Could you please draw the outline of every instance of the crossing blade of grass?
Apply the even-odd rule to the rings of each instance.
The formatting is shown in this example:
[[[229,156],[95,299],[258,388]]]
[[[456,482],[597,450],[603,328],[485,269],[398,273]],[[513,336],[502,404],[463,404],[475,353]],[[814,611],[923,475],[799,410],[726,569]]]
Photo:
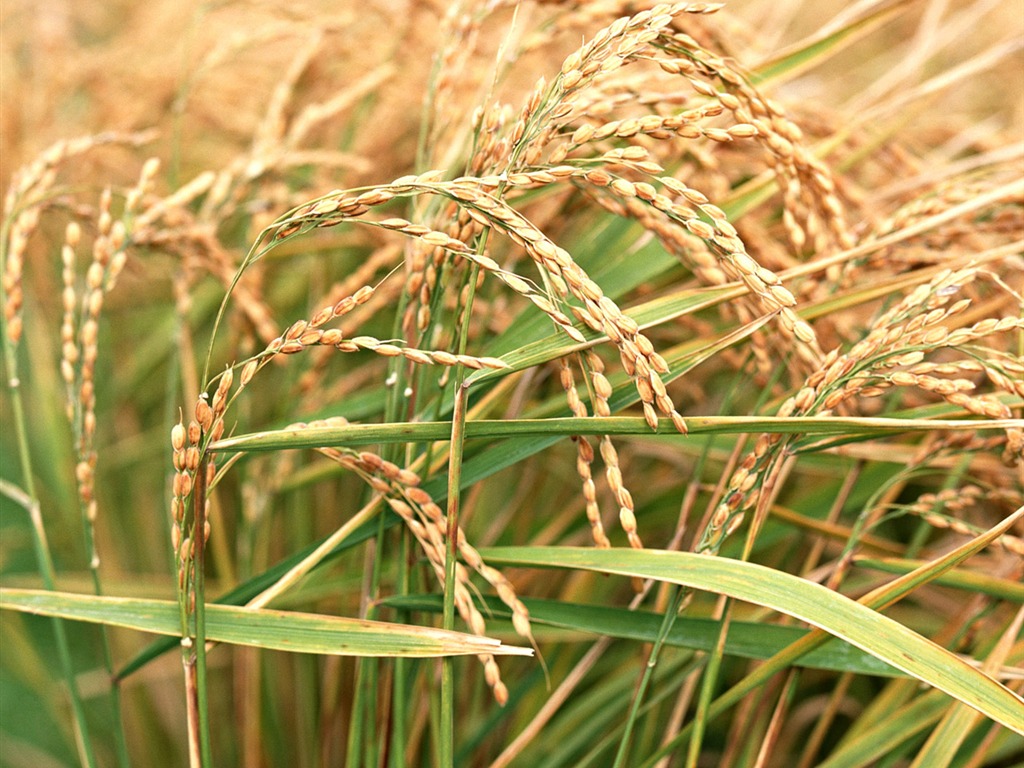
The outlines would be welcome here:
[[[580,569],[668,582],[725,595],[768,607],[809,623],[856,646],[908,674],[944,692],[1012,730],[1024,734],[1024,699],[951,653],[895,621],[818,584],[753,563],[687,553],[658,550],[598,550],[567,547],[498,547],[481,549],[481,555],[490,562],[510,565]]]
[[[1024,419],[978,420],[816,417],[708,416],[687,418],[688,434],[737,434],[759,432],[779,434],[828,435],[876,435],[947,430],[952,431],[997,430],[1024,426]],[[385,443],[445,440],[450,436],[451,422],[399,422],[388,424],[352,424],[337,426],[273,430],[239,435],[218,441],[211,448],[219,453],[249,452],[367,445]],[[652,430],[641,417],[564,418],[479,420],[466,422],[465,439],[511,438],[583,435],[660,435],[687,439],[666,424]]]
[[[910,573],[875,589],[860,598],[859,603],[874,610],[882,610],[924,584],[934,580],[993,543],[1024,516],[1023,507],[984,533],[954,550]],[[819,647],[827,641],[829,636],[825,630],[817,629],[754,669],[715,700],[709,709],[708,718],[713,719],[735,705],[745,696],[765,684],[771,677],[794,663],[812,649]],[[691,726],[684,727],[656,753],[643,763],[643,768],[652,768],[655,763],[676,748],[688,737]],[[905,681],[895,681],[885,690],[892,691]],[[935,690],[923,698],[935,693],[948,705],[949,699]],[[907,697],[896,695],[897,706]],[[879,719],[888,724],[888,715]]]
[[[817,768],[851,768],[874,765],[884,757],[904,757],[915,739],[920,740],[922,732],[939,721],[949,701],[937,691],[928,692],[901,706],[873,727],[863,731],[837,748],[828,758],[817,764]]]
[[[995,598],[1024,604],[1024,584],[988,574],[968,571],[952,571],[934,580],[937,584],[978,594],[983,594]],[[906,574],[925,565],[924,561],[889,558],[880,560],[866,557],[855,557],[854,562],[855,566],[896,574]]]
[[[314,556],[327,540],[325,538],[300,550],[262,573],[244,582],[215,600],[217,604],[239,606],[249,602],[272,588],[309,557]],[[175,644],[171,638],[159,638],[141,651],[121,668],[117,673],[117,679],[123,679],[134,673],[156,658],[172,649]],[[319,565],[327,562],[332,558],[372,537],[377,531],[377,522],[372,520],[360,526],[341,542],[337,543],[328,555],[320,560]]]
[[[467,376],[467,383],[473,384],[558,359],[572,352],[607,341],[607,337],[592,330],[578,321],[574,326],[588,341],[581,343],[572,341],[563,333],[550,334],[533,342],[521,344],[500,358],[510,367],[502,370],[482,369]],[[727,286],[684,290],[626,309],[625,314],[634,320],[644,330],[742,295],[746,290],[742,285],[732,284]],[[749,327],[738,329],[741,334],[737,339],[731,334],[724,335],[722,341],[728,343],[745,337],[764,322],[765,318]],[[709,352],[720,352],[720,343],[709,345]]]
[[[533,649],[506,645],[494,639],[445,630],[316,614],[209,604],[207,608],[207,640],[283,651],[345,656],[378,656],[420,658],[487,653],[499,655],[533,655]],[[132,629],[170,636],[181,636],[177,602],[167,600],[116,598],[36,590],[1,588],[0,608],[34,614]]]
[[[752,74],[752,81],[760,87],[794,78],[810,68],[818,65],[887,21],[907,3],[885,4],[873,12],[831,31],[824,30],[813,38],[798,45],[794,49],[782,52],[758,66]]]
[[[952,764],[958,751],[979,720],[978,714],[967,707],[957,705],[949,708],[942,721],[932,733],[924,746],[916,756],[910,768],[943,768]],[[984,662],[983,671],[993,675],[1005,662],[1024,623],[1024,609],[1020,609],[1016,614],[997,644],[995,649]]]
[[[657,639],[662,615],[646,611],[632,611],[628,609],[542,599],[524,598],[532,623],[592,634],[652,643]],[[766,659],[808,634],[808,630],[793,627],[733,620],[724,646],[727,655],[760,660]],[[795,666],[880,676],[902,676],[902,672],[848,643],[834,640],[800,658]],[[721,623],[713,619],[678,616],[666,639],[667,645],[708,652],[715,646]],[[385,597],[380,604],[402,609],[438,612],[441,607],[440,599],[431,595]],[[511,611],[499,601],[485,596],[483,602],[489,615],[511,620]]]

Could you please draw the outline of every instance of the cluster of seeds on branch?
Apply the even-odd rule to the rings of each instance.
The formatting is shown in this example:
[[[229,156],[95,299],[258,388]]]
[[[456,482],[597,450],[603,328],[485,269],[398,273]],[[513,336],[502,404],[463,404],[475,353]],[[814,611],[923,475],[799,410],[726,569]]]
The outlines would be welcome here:
[[[711,252],[718,256],[718,263],[726,276],[742,281],[756,298],[764,311],[778,313],[780,328],[788,338],[794,338],[803,343],[797,349],[816,362],[818,356],[816,339],[813,328],[795,314],[796,300],[774,272],[759,264],[748,254],[742,241],[722,210],[709,202],[705,195],[668,175],[654,178],[675,195],[675,199],[657,191],[655,187],[645,182],[630,182],[599,169],[583,172],[583,178],[587,183],[607,190],[621,200],[624,209],[631,212],[643,204],[661,214],[664,219],[677,225],[688,234],[703,241]],[[717,278],[719,273],[711,264],[700,264],[705,269],[701,276]],[[678,242],[679,235],[672,234],[669,241]],[[680,244],[690,245],[687,240]]]
[[[687,139],[704,137],[723,144],[739,139],[753,138],[759,135],[758,127],[749,123],[740,123],[724,128],[714,128],[701,125],[702,121],[722,114],[725,110],[722,104],[712,103],[671,115],[650,115],[620,119],[597,124],[585,123],[572,132],[568,147],[570,153],[587,143],[602,141],[612,138],[627,139],[640,135],[649,136],[656,139],[666,139],[676,136]]]
[[[47,195],[55,183],[60,166],[68,159],[105,144],[118,143],[137,145],[147,140],[147,134],[124,134],[111,132],[56,142],[31,163],[19,169],[12,178],[4,199],[3,215],[5,220],[10,222],[2,286],[5,326],[8,339],[14,346],[19,343],[23,330],[23,292],[21,283],[27,246],[38,225],[42,209],[46,204]]]
[[[875,321],[869,334],[844,354],[835,349],[826,354],[821,368],[809,377],[803,387],[779,407],[778,416],[829,415],[855,397],[877,397],[896,387],[910,387],[932,393],[969,412],[990,419],[1011,419],[1011,408],[991,394],[973,394],[977,383],[963,376],[984,369],[992,382],[1012,393],[1020,393],[1020,383],[1006,373],[1019,370],[1019,362],[1002,360],[997,363],[975,357],[939,363],[924,360],[924,350],[960,347],[995,333],[1024,328],[1024,320],[1017,318],[988,319],[952,330],[943,324],[965,311],[971,302],[966,299],[952,301],[962,288],[978,276],[978,269],[944,270],[928,283],[917,287]],[[742,511],[755,505],[764,473],[785,446],[795,438],[763,434],[730,479],[726,493],[715,510],[699,547],[702,552],[712,550],[743,521]],[[1006,427],[1006,459],[1010,460],[1024,458],[1024,429],[1011,425]]]
[[[721,500],[715,507],[696,547],[698,553],[716,554],[727,536],[731,535],[742,524],[746,510],[756,505],[760,496],[762,479],[784,443],[781,434],[762,434],[756,440],[754,449],[746,455],[730,478]]]
[[[363,286],[350,295],[345,296],[330,306],[325,306],[308,320],[299,320],[294,323],[281,335],[272,340],[263,352],[255,356],[243,365],[240,379],[242,387],[247,386],[258,370],[264,366],[277,354],[294,354],[315,346],[332,346],[342,341],[345,337],[340,329],[321,330],[321,326],[330,321],[346,315],[359,306],[366,303],[374,294],[374,288],[370,286]]]
[[[628,180],[600,168],[587,168],[596,161],[586,160],[573,165],[563,165],[494,177],[483,177],[477,181],[485,189],[503,183],[513,187],[533,188],[567,179],[577,182],[584,191],[600,190],[605,194],[596,196],[597,201],[617,214],[634,217],[660,237],[673,252],[682,254],[698,275],[711,284],[720,284],[729,279],[741,280],[756,299],[762,311],[776,313],[784,336],[802,342],[797,348],[801,355],[816,366],[821,356],[813,329],[795,313],[796,300],[774,272],[759,264],[748,254],[742,241],[722,210],[711,203],[705,195],[671,176],[651,176],[668,194],[649,182]],[[598,161],[636,168],[647,174],[655,174],[661,167],[644,167],[639,159],[645,152],[639,146],[609,153]],[[509,237],[530,250],[528,243],[540,240],[532,231],[526,238],[509,226]],[[456,194],[468,205],[480,206],[480,196],[472,191],[459,190]],[[554,273],[560,266],[548,264],[531,253],[534,259]],[[753,313],[743,313],[746,319],[752,319]],[[493,212],[494,206],[482,204]],[[515,222],[499,215],[498,219]],[[488,218],[481,214],[481,222]]]
[[[362,287],[371,282],[373,276],[391,267],[400,256],[400,249],[394,244],[388,244],[375,250],[362,264],[340,281],[332,285],[318,304],[333,307],[347,296],[352,296]],[[313,351],[313,361],[311,366],[303,373],[298,386],[301,392],[312,394],[322,383],[327,364],[332,358],[333,349],[329,347],[322,347]],[[374,295],[386,302],[389,298],[381,291],[386,282],[374,289]]]
[[[76,221],[68,224],[61,252],[62,274],[61,374],[65,384],[67,397],[67,415],[76,436],[76,451],[78,458],[76,473],[79,497],[89,525],[94,523],[98,514],[93,485],[96,462],[94,443],[96,426],[95,367],[98,356],[99,319],[105,297],[112,290],[127,261],[126,242],[128,238],[127,222],[139,211],[143,197],[151,186],[159,165],[155,159],[145,163],[137,185],[128,192],[122,217],[114,221],[111,211],[112,193],[108,187],[101,195],[92,250],[92,258],[86,273],[84,289],[80,297],[78,292],[75,250],[81,239],[81,227]],[[98,566],[98,555],[94,549],[90,559]]]
[[[714,100],[732,112],[739,125],[752,127],[758,139],[769,152],[769,161],[779,178],[783,196],[783,222],[795,248],[801,249],[810,237],[814,251],[823,252],[833,243],[842,248],[852,247],[854,241],[845,223],[844,207],[836,193],[835,182],[828,168],[807,148],[800,128],[787,117],[780,106],[761,96],[753,86],[726,61],[703,48],[689,35],[677,33],[664,45],[665,51],[677,58],[658,61],[665,71],[686,77],[696,92]],[[727,89],[721,92],[712,81],[717,80]]]
[[[29,206],[16,215],[9,234],[6,260],[3,277],[4,311],[6,334],[12,345],[17,345],[20,341],[23,331],[23,320],[22,316],[23,300],[22,278],[24,265],[25,253],[31,233],[37,228],[41,208],[37,206]],[[12,205],[16,204],[9,191],[5,213],[10,214]]]
[[[980,503],[986,504],[1003,502],[1010,506],[1019,506],[1024,500],[1019,492],[1006,489],[983,489],[975,484],[958,488],[923,494],[913,503],[905,506],[904,510],[919,517],[934,527],[967,536],[979,536],[982,530],[965,522],[955,515],[964,515],[971,507]],[[1010,534],[1004,534],[997,539],[997,543],[1009,553],[1024,557],[1024,539]],[[944,510],[945,514],[941,513],[938,509]]]
[[[340,193],[304,207],[280,223],[272,234],[278,238],[290,235],[307,226],[332,226],[365,213],[369,208],[398,195],[425,191],[455,199],[480,223],[505,234],[524,249],[541,270],[541,277],[550,288],[544,293],[521,277],[503,269],[489,256],[472,253],[464,243],[436,230],[395,218],[379,221],[376,225],[418,238],[432,245],[447,249],[476,264],[534,303],[576,342],[583,343],[586,339],[560,307],[568,307],[575,316],[595,332],[604,334],[618,347],[623,366],[634,381],[641,396],[645,418],[656,429],[659,411],[670,418],[678,431],[685,432],[685,423],[668,396],[660,374],[669,372],[668,366],[633,319],[623,313],[618,307],[571,257],[517,211],[492,195],[471,186],[463,178],[452,182],[437,182],[428,174],[420,177],[402,177],[386,187],[355,195]],[[285,340],[277,351],[300,350],[304,346],[298,337]],[[571,295],[579,303],[571,305],[566,303]],[[484,179],[479,182],[485,189],[490,180]],[[384,345],[385,354],[394,351]]]
[[[611,195],[593,195],[596,202],[615,215],[634,219],[645,229],[656,235],[668,252],[676,256],[706,285],[721,285],[732,279],[740,279],[741,273],[720,254],[713,241],[707,241],[691,232],[686,226],[654,205],[647,204],[639,197],[618,198]],[[740,323],[751,323],[764,311],[780,314],[780,326],[787,350],[793,347],[788,340],[791,336],[805,343],[795,348],[813,370],[820,363],[813,329],[793,312],[788,290],[778,282],[768,285],[751,274],[744,281],[749,287],[753,284],[753,299],[746,297],[722,307],[723,313],[734,312]],[[751,335],[751,348],[759,369],[766,374],[775,368],[776,362],[770,351],[770,343],[778,343],[778,336],[765,334],[758,331]],[[649,186],[644,182],[636,182],[637,189]],[[590,186],[582,186],[583,190],[592,194]],[[740,266],[750,264],[744,258]]]
[[[678,431],[685,432],[685,424],[668,396],[660,375],[669,371],[668,365],[641,331],[635,320],[623,313],[618,307],[572,258],[569,253],[555,244],[530,222],[509,206],[479,192],[463,190],[460,196],[471,211],[486,217],[492,227],[507,234],[509,238],[521,246],[541,269],[544,282],[550,286],[546,301],[531,295],[531,300],[561,326],[574,340],[581,341],[585,338],[571,326],[566,326],[561,306],[568,306],[573,315],[596,333],[604,334],[618,349],[623,366],[636,385],[642,401],[645,417],[652,428],[656,428],[658,421],[657,411],[669,417]],[[579,303],[567,304],[571,295]]]
[[[521,155],[525,165],[535,164],[540,158],[544,147],[561,132],[566,123],[577,115],[586,113],[587,100],[582,95],[600,78],[605,77],[640,57],[649,53],[653,45],[671,34],[670,28],[677,16],[683,14],[701,15],[716,12],[722,4],[690,3],[658,4],[652,8],[618,20],[602,30],[591,40],[569,55],[562,64],[560,75],[552,85],[552,89],[532,121],[535,130],[524,130],[524,148]],[[552,162],[559,162],[560,153],[552,156]]]
[[[384,497],[392,510],[401,517],[418,542],[442,587],[445,583],[446,552],[449,545],[447,516],[426,491],[420,488],[421,478],[416,472],[399,466],[371,452],[334,448],[318,448],[320,453],[360,475],[373,489]],[[467,542],[463,529],[459,526],[455,542],[458,553],[469,567],[478,573],[495,591],[511,612],[513,625],[517,633],[534,644],[528,610],[518,597],[512,585],[501,572],[485,563],[475,548]],[[473,589],[466,566],[456,562],[455,604],[461,616],[474,633],[481,636],[486,634],[485,620],[471,597]],[[480,655],[487,681],[499,703],[505,704],[509,693],[501,680],[496,661],[491,654]],[[291,424],[288,429],[299,429],[347,425],[345,418],[336,418]]]
[[[171,542],[178,570],[179,595],[189,595],[188,609],[193,611],[195,596],[189,590],[195,576],[194,559],[197,536],[202,536],[204,545],[210,535],[208,491],[216,475],[216,467],[213,453],[209,451],[209,445],[220,439],[224,431],[224,417],[233,380],[233,371],[228,367],[220,377],[211,402],[205,392],[197,399],[191,419],[187,426],[181,421],[171,429],[172,456],[175,472],[173,476],[171,504]],[[196,531],[198,518],[203,520],[202,531]]]
[[[642,548],[643,544],[638,534],[634,504],[631,493],[624,484],[617,451],[609,436],[603,436],[600,441],[600,453],[605,465],[607,481],[619,508],[619,518],[620,524],[633,548]],[[611,547],[604,529],[591,468],[595,455],[593,445],[586,436],[576,436],[577,456],[577,470],[582,482],[587,517],[591,527],[594,542],[600,548]],[[592,351],[588,350],[581,358],[581,363],[590,380],[589,386],[594,416],[605,417],[611,414],[609,400],[613,390],[604,373],[604,362]],[[560,364],[560,381],[566,395],[570,410],[576,418],[587,417],[587,409],[580,396],[568,360],[564,358]]]
[[[635,143],[636,137],[697,139],[702,137],[721,144],[750,138],[765,146],[783,192],[783,222],[797,251],[810,239],[818,252],[853,244],[831,173],[806,147],[800,129],[784,115],[781,108],[763,97],[726,61],[710,53],[689,36],[668,30],[668,16],[684,12],[710,12],[714,7],[676,5],[652,10],[652,16],[619,21],[567,59],[558,86],[544,101],[547,106],[540,111],[551,125],[533,138],[529,152],[519,154],[526,164],[538,164],[539,145],[558,137],[572,136],[549,155],[548,164],[566,162],[566,157],[588,143],[612,140],[631,142],[629,147],[567,162],[598,164],[618,164],[647,175],[660,172],[658,164],[648,159],[648,150]],[[613,176],[598,168],[585,181],[605,188],[606,194],[620,197],[620,206],[605,205],[620,215],[635,216],[689,263],[691,234],[708,241],[729,276],[743,280],[769,311],[777,311],[784,334],[805,343],[797,346],[798,354],[812,369],[821,357],[811,327],[795,315],[793,296],[770,272],[751,258],[727,221],[716,239],[714,229],[719,219],[713,210],[679,218],[664,214],[665,206],[647,209],[633,197],[636,193],[653,195],[653,187]],[[602,94],[596,82],[630,61],[653,57],[665,72],[685,78],[704,103],[668,116],[653,114],[596,123],[592,116],[608,111],[598,107]],[[722,282],[722,271],[712,262],[698,260],[693,266],[702,279]],[[719,128],[701,124],[729,110],[737,123]],[[529,175],[526,168],[508,168],[509,183]],[[574,121],[582,121],[574,130],[565,130]],[[607,96],[614,102],[614,89]],[[725,84],[721,91],[714,81]],[[538,176],[550,169],[540,168]]]
[[[810,378],[791,406],[796,413],[806,413],[809,407],[824,416],[855,396],[878,397],[893,387],[912,387],[937,394],[945,400],[975,414],[994,419],[1008,419],[1012,415],[1008,406],[989,394],[973,395],[976,382],[964,377],[983,369],[993,383],[1011,393],[1019,393],[1020,389],[1012,374],[1019,364],[1012,361],[991,361],[975,357],[940,363],[923,360],[925,349],[958,348],[978,341],[987,336],[1024,327],[1024,320],[1015,317],[989,318],[968,326],[951,329],[948,324],[970,306],[969,298],[952,301],[964,286],[976,278],[977,269],[944,270],[928,283],[920,286],[877,319],[868,335],[843,355],[834,350],[826,357],[822,369]],[[1013,442],[1019,442],[1019,430],[1011,429]]]
[[[385,357],[402,357],[413,363],[448,366],[461,365],[474,369],[508,369],[508,364],[500,359],[452,353],[441,350],[423,350],[406,347],[398,343],[383,341],[367,335],[346,337],[340,328],[323,329],[319,327],[330,321],[345,315],[371,298],[374,292],[373,287],[365,286],[353,294],[318,312],[309,320],[299,320],[292,324],[285,333],[272,341],[263,352],[249,360],[242,368],[241,386],[247,385],[259,369],[264,366],[276,355],[296,354],[314,347],[332,347],[343,352],[370,351]]]
[[[972,251],[987,233],[992,232],[1002,235],[1021,232],[1022,205],[1024,198],[1021,194],[1007,191],[1005,197],[1006,205],[995,209],[985,208],[980,211],[974,210],[935,228],[931,228],[920,236],[900,239],[899,246],[877,249],[867,256],[847,261],[842,268],[842,281],[848,285],[866,268],[875,271],[889,271],[894,264],[901,265],[907,257],[913,259],[923,241],[930,250],[949,250],[954,243],[970,239]],[[966,178],[958,176],[940,184],[927,194],[913,198],[873,226],[871,233],[864,238],[864,242],[876,241],[894,233],[904,231],[931,217],[938,216],[955,207],[991,192],[998,180],[986,178]],[[906,257],[901,256],[896,247],[906,248],[909,252]]]
[[[526,130],[525,151],[512,153],[526,166],[539,164],[543,147],[557,137],[571,136],[570,140],[557,146],[547,159],[550,164],[558,163],[586,142],[613,139],[632,141],[639,135],[661,140],[677,137],[688,139],[706,138],[714,142],[727,143],[739,139],[755,139],[766,148],[770,164],[779,178],[783,196],[783,223],[798,251],[811,239],[816,250],[823,253],[832,243],[845,248],[853,244],[831,173],[805,145],[801,130],[786,117],[780,106],[764,98],[729,62],[711,53],[690,36],[671,30],[673,17],[683,13],[711,13],[720,6],[707,4],[674,4],[618,20],[564,60],[561,75],[547,95],[529,103],[542,102],[543,108],[535,109],[534,130]],[[593,117],[605,113],[601,100],[615,102],[614,88],[604,97],[598,83],[630,62],[653,58],[665,73],[684,78],[702,102],[669,116],[653,114],[595,123]],[[736,124],[719,128],[701,124],[728,111]],[[573,121],[584,121],[575,130],[565,131]],[[644,151],[636,143],[628,151]]]

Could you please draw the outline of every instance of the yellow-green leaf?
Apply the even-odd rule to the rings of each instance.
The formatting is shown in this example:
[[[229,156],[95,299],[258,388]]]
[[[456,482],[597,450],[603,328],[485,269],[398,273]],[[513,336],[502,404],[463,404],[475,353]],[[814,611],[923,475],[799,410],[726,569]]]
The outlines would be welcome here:
[[[212,641],[284,651],[332,655],[423,657],[487,654],[502,655],[532,655],[532,649],[505,645],[494,639],[439,629],[316,614],[212,604],[206,606],[206,639]],[[98,596],[38,590],[2,588],[0,592],[0,608],[79,621],[123,627],[151,633],[174,636],[181,636],[178,606],[175,601]]]
[[[777,610],[821,628],[918,679],[946,693],[1014,731],[1024,734],[1024,699],[952,653],[884,615],[816,583],[753,563],[691,553],[656,550],[602,550],[566,547],[501,547],[481,550],[481,554],[489,563],[581,569],[674,583],[721,594]]]

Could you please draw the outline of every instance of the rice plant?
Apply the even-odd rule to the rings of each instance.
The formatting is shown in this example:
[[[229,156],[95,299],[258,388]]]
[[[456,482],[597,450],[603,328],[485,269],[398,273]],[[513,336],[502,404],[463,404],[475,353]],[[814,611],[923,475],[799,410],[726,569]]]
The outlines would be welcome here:
[[[4,375],[0,502],[0,763],[6,766],[829,766],[1011,766],[1024,761],[1024,63],[1024,4],[1013,2],[710,3],[372,0],[365,3],[123,3],[92,7],[11,2],[4,12],[2,294]]]

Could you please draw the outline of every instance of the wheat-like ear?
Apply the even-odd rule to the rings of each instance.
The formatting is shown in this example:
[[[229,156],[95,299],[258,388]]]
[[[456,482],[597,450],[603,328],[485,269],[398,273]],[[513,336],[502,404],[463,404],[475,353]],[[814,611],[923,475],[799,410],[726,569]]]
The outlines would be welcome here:
[[[972,304],[968,299],[953,299],[982,273],[976,266],[953,270],[944,270],[906,294],[901,300],[875,318],[869,333],[844,354],[834,348],[823,360],[822,367],[809,377],[797,393],[783,402],[778,411],[779,416],[829,415],[855,398],[879,398],[895,388],[911,388],[934,395],[971,413],[988,419],[1012,419],[1012,408],[991,394],[975,394],[976,383],[960,374],[983,371],[997,387],[1018,396],[1022,390],[1018,381],[1008,378],[999,364],[974,356],[955,362],[925,362],[925,350],[957,350],[991,335],[1024,328],[1024,320],[1017,317],[989,318],[967,326],[949,328]],[[725,536],[742,524],[743,511],[757,504],[766,474],[786,453],[794,438],[761,434],[754,449],[730,478],[723,500],[718,504],[698,546],[699,551],[717,551]],[[1005,429],[1005,456],[1008,461],[1024,460],[1024,429],[1012,424]],[[1018,371],[1021,361],[1009,360],[1010,370]]]
[[[445,569],[448,523],[446,515],[427,492],[420,488],[421,478],[416,472],[399,466],[371,452],[332,448],[319,448],[318,452],[345,468],[359,474],[374,491],[384,496],[391,510],[398,514],[415,538],[443,588],[446,581]],[[490,585],[510,610],[515,631],[535,646],[527,608],[518,597],[512,584],[500,571],[486,564],[478,552],[468,541],[462,528],[456,528],[456,548],[462,559]],[[466,568],[457,562],[454,588],[456,609],[474,634],[486,635],[486,623],[472,597],[473,586]],[[175,499],[188,495],[192,479],[187,466],[186,432],[182,425],[175,427],[172,442],[181,453],[183,467],[175,479]],[[486,654],[479,656],[485,671],[485,678],[499,704],[504,705],[508,699],[508,693],[493,655]],[[180,532],[176,537],[184,570],[180,577],[184,583],[189,565],[186,559],[192,552],[193,543],[188,539],[181,545]],[[343,424],[348,422],[341,418],[294,423],[287,428],[296,429]],[[182,509],[182,504],[176,504],[175,509]]]
[[[961,536],[978,536],[983,532],[963,519],[972,506],[983,503],[1000,503],[1007,509],[1019,508],[1024,502],[1024,495],[1014,489],[984,489],[977,485],[969,484],[962,487],[946,489],[935,493],[925,493],[918,497],[914,502],[903,507],[903,511],[917,516],[935,528],[948,531]],[[1024,557],[1024,538],[1010,534],[1005,534],[996,539],[996,544],[1008,552],[1019,557]]]
[[[35,557],[41,586],[59,591],[67,564],[88,562],[95,595],[39,593],[15,609],[5,586],[0,609],[54,610],[53,642],[12,630],[17,661],[34,670],[55,647],[80,764],[127,763],[158,731],[116,682],[156,654],[157,645],[119,671],[120,645],[63,629],[71,605],[108,624],[169,631],[133,592],[168,561],[176,583],[190,764],[212,766],[222,751],[254,765],[261,755],[346,751],[354,761],[508,765],[520,761],[654,763],[688,744],[690,762],[736,764],[749,749],[801,766],[838,761],[871,731],[872,695],[905,697],[886,727],[910,733],[922,700],[938,715],[930,739],[897,744],[892,759],[943,764],[968,734],[976,763],[1005,761],[1005,738],[978,717],[1013,722],[1014,658],[1024,617],[1015,603],[1024,547],[1016,529],[1024,458],[1021,253],[1024,204],[1017,105],[1020,22],[1005,3],[856,3],[813,32],[825,4],[724,4],[646,0],[293,3],[205,3],[184,12],[156,0],[113,26],[87,3],[62,3],[56,16],[16,2],[7,17],[3,127],[7,185],[0,231],[0,342],[3,372],[4,513],[26,514],[0,552],[5,566]],[[707,613],[707,594],[667,585],[628,602],[664,614],[664,627],[639,642],[606,634],[584,650],[595,624],[627,608],[623,580],[582,575],[574,565],[636,572],[672,560],[686,530],[709,570],[782,586],[766,602],[803,596],[800,615],[831,601],[815,622],[859,639],[851,654],[823,647],[799,660],[817,669],[774,689],[756,682],[783,669],[782,656],[760,662],[741,699],[691,700],[747,673],[734,654],[745,608],[723,597],[713,615],[732,628],[701,666],[679,668],[668,645],[689,640],[687,612]],[[386,644],[417,636],[470,649],[500,711],[450,673],[461,664],[394,661],[374,634],[353,663],[299,632],[285,638],[319,684],[298,686],[280,654],[223,646],[206,663],[209,629],[233,609],[212,605],[212,590],[254,590],[283,566],[288,572],[248,602],[247,640],[273,647],[280,623],[346,633],[344,617],[269,610],[269,602],[307,576],[303,610],[380,606],[426,583],[457,609],[463,637],[414,626],[422,614],[398,607]],[[488,637],[504,631],[484,608],[493,596],[524,646],[550,617],[542,642],[558,646],[557,689],[544,691],[533,669],[504,663]],[[400,526],[400,548],[380,541],[355,592],[316,566],[352,562],[353,531],[379,513]],[[382,445],[265,453],[280,425],[382,437]],[[855,606],[837,593],[859,592],[874,569],[918,571],[889,585],[906,597],[899,627],[874,614],[878,589]],[[945,703],[898,680],[846,685],[875,669],[872,655],[955,694]],[[342,522],[320,518],[346,506],[301,503],[355,488],[368,502]],[[914,634],[957,639],[961,676],[931,677],[953,662]],[[81,669],[100,660],[112,685],[83,698]],[[137,125],[151,119],[160,132],[75,135],[83,125]],[[27,755],[58,747],[29,726],[12,735]],[[935,582],[917,578],[972,549],[976,557]],[[21,690],[27,708],[47,710],[49,685]],[[508,570],[518,558],[553,567],[534,579]],[[759,642],[769,647],[785,636],[762,615]],[[457,521],[438,503],[448,467]],[[315,714],[299,732],[323,742],[297,744],[286,724]],[[168,434],[171,470],[151,442],[155,433]],[[157,537],[149,527],[155,497],[166,506]],[[583,744],[617,710],[614,734]],[[575,444],[569,455],[546,448],[564,436]],[[224,433],[259,431],[265,437],[223,441]],[[54,130],[76,132],[39,152]],[[302,554],[325,525],[334,532]],[[590,541],[595,548],[534,547]],[[742,554],[714,560],[727,544]]]

